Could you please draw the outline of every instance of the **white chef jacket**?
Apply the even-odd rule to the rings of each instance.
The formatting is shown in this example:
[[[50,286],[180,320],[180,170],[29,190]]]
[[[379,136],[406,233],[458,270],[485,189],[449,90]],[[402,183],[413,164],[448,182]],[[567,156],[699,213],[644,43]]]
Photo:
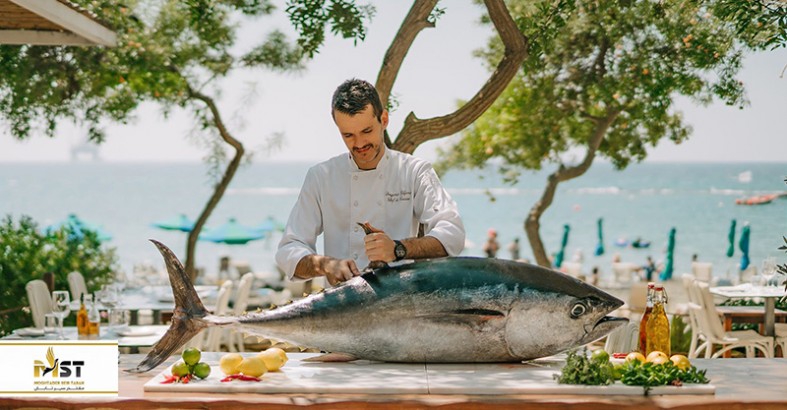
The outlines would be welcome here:
[[[365,251],[363,229],[355,223],[368,221],[373,226],[384,231],[392,240],[416,237],[419,223],[425,224],[424,234],[439,240],[449,255],[456,256],[463,250],[465,242],[465,230],[456,204],[442,186],[430,163],[411,155],[384,148],[383,156],[374,170],[360,170],[349,153],[338,155],[309,169],[298,199],[292,210],[276,254],[277,265],[292,279],[298,262],[304,257],[316,253],[316,241],[319,234],[324,234],[324,254],[339,259],[352,258],[360,270],[369,264]]]

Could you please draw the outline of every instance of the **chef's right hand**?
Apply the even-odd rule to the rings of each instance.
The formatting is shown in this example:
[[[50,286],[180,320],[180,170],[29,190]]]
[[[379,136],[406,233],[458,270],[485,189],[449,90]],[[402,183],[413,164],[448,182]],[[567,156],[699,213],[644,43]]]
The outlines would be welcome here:
[[[350,259],[331,259],[327,261],[325,267],[324,265],[325,276],[330,285],[334,286],[340,283],[351,279],[355,276],[360,276],[361,272],[357,267],[354,260]]]

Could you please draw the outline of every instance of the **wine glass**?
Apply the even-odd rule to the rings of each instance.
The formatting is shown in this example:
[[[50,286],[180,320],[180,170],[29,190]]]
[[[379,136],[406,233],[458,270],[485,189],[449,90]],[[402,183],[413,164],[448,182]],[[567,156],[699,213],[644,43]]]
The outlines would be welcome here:
[[[107,314],[108,322],[112,315],[112,309],[117,306],[118,299],[117,290],[115,286],[111,285],[104,285],[98,293],[97,291],[97,296],[99,301],[107,310]],[[109,324],[111,328],[111,321]]]
[[[70,313],[70,297],[68,291],[52,291],[53,311],[59,318],[58,329],[58,340],[64,340],[63,325],[64,320]]]
[[[765,287],[770,286],[771,279],[775,276],[776,272],[776,262],[774,257],[768,257],[763,260],[762,265],[762,269],[761,273],[765,280]]]

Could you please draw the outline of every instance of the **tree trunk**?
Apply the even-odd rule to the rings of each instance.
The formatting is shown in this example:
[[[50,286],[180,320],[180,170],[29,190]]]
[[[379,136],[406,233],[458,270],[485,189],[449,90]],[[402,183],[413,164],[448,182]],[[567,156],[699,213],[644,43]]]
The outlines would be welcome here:
[[[463,106],[451,114],[424,120],[418,119],[412,111],[407,117],[403,127],[393,144],[386,136],[386,143],[393,149],[411,154],[422,143],[456,133],[467,127],[489,108],[513,78],[527,55],[527,39],[521,34],[507,9],[503,0],[484,0],[489,15],[505,47],[504,56],[491,76],[478,92]],[[386,54],[378,76],[376,87],[384,104],[387,103],[397,75],[404,59],[418,33],[425,28],[434,26],[427,18],[438,1],[432,0],[416,0],[410,10]]]
[[[192,89],[188,89],[190,97],[204,102],[210,110],[214,125],[222,139],[228,144],[234,148],[235,154],[226,169],[220,181],[216,185],[213,193],[203,209],[188,237],[186,263],[185,269],[193,284],[196,278],[195,257],[197,240],[202,228],[221,199],[238,168],[244,155],[244,148],[241,142],[232,137],[225,126],[218,109],[215,104],[214,100],[210,97]]]
[[[596,153],[607,131],[619,114],[620,110],[609,111],[607,117],[595,119],[596,124],[593,134],[588,142],[588,148],[582,162],[574,167],[567,167],[561,163],[556,171],[548,176],[546,186],[541,197],[532,207],[524,224],[524,228],[531,246],[536,263],[541,266],[551,268],[551,264],[540,236],[540,218],[553,202],[556,190],[559,183],[581,176],[589,169],[593,162]]]

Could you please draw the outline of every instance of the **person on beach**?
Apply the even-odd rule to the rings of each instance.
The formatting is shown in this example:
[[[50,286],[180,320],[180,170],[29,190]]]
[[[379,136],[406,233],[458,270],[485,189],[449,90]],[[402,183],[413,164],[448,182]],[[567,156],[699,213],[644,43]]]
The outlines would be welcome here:
[[[384,137],[389,118],[374,86],[364,80],[352,79],[344,82],[335,91],[332,98],[332,117],[349,152],[331,158],[310,168],[306,176],[299,196],[291,212],[276,254],[276,262],[290,279],[306,279],[324,275],[331,286],[359,275],[370,261],[392,262],[407,259],[431,258],[458,255],[464,248],[466,233],[456,204],[445,190],[430,163],[407,154],[391,150],[385,145]],[[323,233],[324,255],[317,254],[316,241]],[[366,235],[359,223],[366,223],[371,233]],[[419,236],[419,223],[423,228],[424,236]]]
[[[490,228],[488,232],[488,236],[487,240],[483,246],[482,250],[483,250],[487,257],[491,258],[495,258],[498,250],[499,250],[499,244],[497,240],[497,234],[496,229]]]
[[[515,237],[512,242],[508,245],[508,251],[510,252],[511,258],[511,259],[516,261],[520,259],[520,252],[519,237]]]
[[[651,256],[648,256],[645,265],[643,265],[641,269],[644,273],[644,278],[645,276],[646,281],[650,282],[652,279],[653,274],[657,269],[657,267]]]

